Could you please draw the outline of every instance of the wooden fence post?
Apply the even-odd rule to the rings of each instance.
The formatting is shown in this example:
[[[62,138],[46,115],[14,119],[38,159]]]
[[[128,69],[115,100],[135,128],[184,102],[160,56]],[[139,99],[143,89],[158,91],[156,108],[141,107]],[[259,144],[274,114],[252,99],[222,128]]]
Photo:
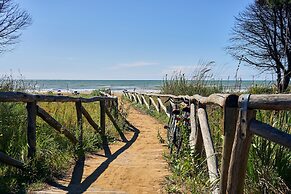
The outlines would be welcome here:
[[[142,94],[141,99],[142,97],[143,104],[145,104],[148,109],[150,109],[149,104],[147,102],[144,94]]]
[[[103,137],[104,139],[105,135],[105,121],[106,123],[105,118],[105,102],[106,101],[102,100],[100,102],[100,122],[101,134]]]
[[[202,153],[203,144],[201,132],[198,121],[197,120],[197,116],[196,107],[194,103],[191,103],[190,108],[190,120],[191,130],[189,138],[189,144],[192,151],[193,152],[200,154]]]
[[[115,113],[115,118],[118,119],[118,114],[119,116],[118,111],[119,113],[118,102],[118,98],[116,98],[115,102],[114,100],[114,105],[115,109],[114,107]]]
[[[228,174],[230,158],[231,158],[232,148],[236,126],[236,124],[238,116],[238,108],[234,106],[236,106],[238,97],[236,96],[228,96],[226,100],[225,105],[223,108],[223,119],[224,123],[223,130],[224,134],[223,145],[222,157],[221,162],[221,168],[220,187],[220,191],[222,194],[226,193],[227,183]]]
[[[244,183],[246,172],[247,163],[249,150],[251,143],[251,141],[253,134],[249,129],[249,124],[251,120],[255,118],[255,113],[257,113],[253,110],[247,110],[247,104],[245,110],[241,109],[239,112],[239,118],[238,116],[237,126],[235,134],[230,163],[228,175],[227,186],[227,192],[225,192],[231,194],[233,193],[242,194],[243,192]],[[240,97],[239,103],[242,100],[247,100],[244,98],[249,98],[247,97]]]
[[[198,110],[198,114],[199,122],[201,127],[201,131],[204,145],[207,159],[207,163],[210,181],[212,182],[216,181],[219,177],[218,172],[218,164],[216,155],[212,139],[209,125],[208,120],[207,113],[205,109],[206,108],[199,108]],[[215,185],[213,193],[218,193],[218,189]]]
[[[151,96],[148,96],[149,97],[149,103],[148,103],[149,107],[152,105]],[[150,109],[150,108],[149,108]]]
[[[28,151],[28,156],[29,158],[33,158],[35,156],[36,150],[36,124],[37,106],[36,101],[32,102],[28,102],[26,107],[27,109],[27,121],[28,125],[27,130]]]
[[[77,123],[79,135],[79,144],[82,148],[83,144],[83,128],[82,121],[83,123],[82,118],[82,106],[81,101],[77,101],[75,104],[76,108],[77,118]]]
[[[158,103],[157,104],[158,112],[161,112],[161,107],[160,100],[161,102],[159,95],[157,98]]]

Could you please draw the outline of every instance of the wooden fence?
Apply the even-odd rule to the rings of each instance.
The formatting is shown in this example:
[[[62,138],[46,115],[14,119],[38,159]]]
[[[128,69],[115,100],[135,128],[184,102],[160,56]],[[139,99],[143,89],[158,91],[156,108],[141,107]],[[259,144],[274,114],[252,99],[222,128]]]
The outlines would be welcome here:
[[[208,97],[203,97],[199,95],[189,96],[179,96],[148,93],[141,93],[125,91],[123,94],[133,102],[145,105],[148,109],[152,108],[159,112],[163,112],[169,117],[171,114],[170,109],[168,109],[162,99],[167,99],[170,97],[178,100],[184,98],[189,100],[190,104],[190,115],[191,131],[189,140],[189,144],[193,151],[201,152],[204,145],[206,155],[209,177],[210,181],[215,184],[219,179],[219,184],[213,189],[212,193],[243,193],[243,189],[246,171],[249,150],[253,135],[257,135],[291,149],[291,135],[281,131],[269,125],[256,120],[255,109],[276,110],[291,110],[291,94],[257,95],[251,95],[247,94],[239,96],[231,94],[213,94]],[[211,105],[217,105],[223,109],[223,137],[224,137],[220,171],[218,167],[217,157],[212,140],[211,131],[209,126],[206,106]]]
[[[115,117],[118,111],[118,98],[101,92],[102,96],[98,96],[90,98],[75,97],[65,96],[41,95],[36,95],[19,92],[0,92],[0,102],[21,102],[26,103],[27,113],[27,124],[28,122],[27,131],[28,157],[33,158],[36,152],[36,117],[38,116],[42,119],[58,132],[62,134],[73,144],[80,144],[82,147],[83,135],[83,129],[82,125],[83,121],[83,116],[87,119],[88,123],[101,135],[103,142],[105,138],[105,132],[106,124],[105,120],[106,114],[118,131],[119,130],[117,122]],[[75,137],[73,133],[60,123],[47,112],[38,105],[38,102],[74,102],[77,114],[77,122],[79,133],[79,137]],[[99,125],[95,122],[87,111],[83,106],[82,103],[90,103],[93,102],[100,102],[100,121]],[[24,168],[24,163],[9,156],[2,152],[0,152],[0,162],[22,169]],[[110,114],[115,111],[115,114]]]

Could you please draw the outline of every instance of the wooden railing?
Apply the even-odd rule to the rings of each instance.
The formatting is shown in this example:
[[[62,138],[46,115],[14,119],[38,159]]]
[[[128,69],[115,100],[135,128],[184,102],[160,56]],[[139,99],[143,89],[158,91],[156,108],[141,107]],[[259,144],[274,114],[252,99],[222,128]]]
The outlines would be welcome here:
[[[111,114],[113,108],[117,113],[118,109],[118,98],[113,96],[107,95],[106,93],[102,93],[102,96],[98,96],[90,98],[75,97],[67,96],[41,95],[36,95],[19,92],[0,92],[0,102],[21,102],[26,103],[27,113],[27,124],[28,122],[27,131],[28,158],[34,158],[36,151],[36,117],[38,116],[42,119],[58,132],[62,134],[73,144],[78,144],[82,146],[83,136],[83,129],[82,125],[83,121],[83,116],[87,119],[88,123],[101,135],[103,142],[105,139],[105,130],[106,126],[105,117],[107,113],[107,115],[115,127],[117,128],[118,126],[115,116]],[[38,105],[38,102],[74,102],[77,114],[77,122],[79,133],[79,137],[75,137],[73,133],[60,123],[47,112]],[[99,125],[95,122],[87,111],[81,103],[90,103],[92,102],[100,102],[100,121]],[[24,163],[9,156],[2,152],[0,152],[0,162],[22,169],[24,168]]]
[[[148,109],[152,108],[159,112],[163,112],[169,117],[171,114],[170,109],[168,109],[162,99],[166,100],[170,97],[174,99],[180,99],[185,98],[189,100],[190,104],[190,115],[191,129],[189,141],[190,148],[197,153],[201,153],[203,146],[206,154],[209,178],[214,185],[219,179],[219,185],[214,186],[213,193],[243,193],[243,189],[249,150],[253,135],[257,135],[291,149],[291,135],[281,131],[269,125],[256,120],[255,115],[255,109],[282,110],[291,110],[291,94],[271,95],[244,95],[238,96],[234,94],[213,94],[208,97],[203,97],[199,95],[189,96],[178,96],[161,94],[147,93],[141,93],[125,91],[123,94],[133,102],[145,105]],[[217,154],[214,148],[206,108],[210,104],[220,106],[223,110],[223,146],[220,171],[218,169]]]

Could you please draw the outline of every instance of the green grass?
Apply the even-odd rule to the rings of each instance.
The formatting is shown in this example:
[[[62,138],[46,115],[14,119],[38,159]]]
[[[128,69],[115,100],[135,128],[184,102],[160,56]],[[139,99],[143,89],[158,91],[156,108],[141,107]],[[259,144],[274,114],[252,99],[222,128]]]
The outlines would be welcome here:
[[[102,143],[100,135],[92,128],[83,116],[83,147],[75,146],[63,135],[57,132],[40,118],[37,116],[37,124],[36,135],[37,139],[36,146],[36,155],[33,160],[27,159],[27,143],[26,136],[27,122],[26,120],[27,116],[25,103],[2,103],[0,105],[0,151],[8,155],[25,163],[26,168],[22,171],[10,166],[0,163],[0,193],[21,193],[25,192],[29,189],[39,189],[44,186],[43,182],[51,181],[57,178],[61,178],[65,173],[74,163],[81,153],[97,152],[101,147]],[[78,138],[78,132],[75,103],[58,103],[54,102],[48,103],[43,102],[37,104],[44,109],[59,122],[67,128]],[[10,76],[2,78],[0,82],[0,91],[24,91],[27,87],[19,80],[15,81]],[[98,124],[100,120],[99,109],[99,101],[92,103],[83,103],[83,105],[90,114],[95,122]],[[118,137],[118,133],[107,117],[106,122],[106,134],[111,143]],[[93,95],[85,95],[82,97],[89,97]]]
[[[199,94],[203,96],[207,96],[213,93],[218,93],[222,91],[223,89],[222,83],[214,80],[211,71],[212,66],[214,62],[210,62],[206,63],[202,61],[199,65],[199,69],[192,74],[190,78],[185,76],[185,74],[181,72],[174,72],[169,78],[166,74],[166,76],[161,87],[161,93],[167,94],[180,95],[190,95]]]
[[[261,193],[265,192],[274,193],[286,193],[291,192],[291,153],[288,149],[257,136],[252,140],[247,167],[247,173],[245,183],[245,193]],[[166,180],[166,186],[165,188],[168,193],[208,193],[212,186],[208,180],[208,175],[205,152],[201,156],[191,153],[188,143],[188,132],[183,131],[184,140],[182,153],[177,157],[165,155],[172,173]],[[206,78],[209,69],[205,68],[192,80],[186,79],[184,75],[180,73],[176,73],[171,79],[165,79],[160,92],[167,94],[182,95],[188,95],[199,94],[205,96],[215,93],[222,93],[222,87],[218,86],[208,86]],[[218,159],[219,167],[221,163],[223,139],[222,129],[223,125],[223,113],[221,108],[216,106],[207,106],[207,111],[213,140]],[[291,132],[291,111],[257,111],[257,119],[273,126],[290,134]],[[272,87],[260,86],[256,85],[248,89],[247,93],[255,94],[266,93],[271,94],[276,92],[276,88]],[[144,106],[134,105],[147,113],[153,116],[162,122],[167,124],[167,120],[164,113],[160,114],[153,110],[147,110]]]

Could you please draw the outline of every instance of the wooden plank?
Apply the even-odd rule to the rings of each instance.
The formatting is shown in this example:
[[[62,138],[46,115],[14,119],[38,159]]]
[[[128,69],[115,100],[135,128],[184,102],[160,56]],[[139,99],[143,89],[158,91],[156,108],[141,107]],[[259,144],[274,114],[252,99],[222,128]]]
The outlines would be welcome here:
[[[158,112],[160,111],[157,104],[155,102],[153,98],[151,97],[149,97],[150,100],[152,105],[153,105]]]
[[[202,153],[202,148],[203,143],[202,138],[201,131],[199,127],[199,124],[197,120],[197,115],[196,108],[194,103],[191,103],[190,108],[190,120],[191,130],[189,138],[189,142],[190,148],[192,151],[193,152],[200,154]]]
[[[196,101],[200,101],[198,102],[203,105],[210,104],[215,104],[221,106],[222,108],[225,104],[226,99],[229,97],[229,94],[211,94],[210,96],[206,97],[205,97],[198,95],[189,96],[185,95],[181,95],[177,96],[169,94],[165,94],[149,93],[140,93],[138,94],[150,96],[162,97],[171,98],[175,100],[187,99],[192,102]],[[236,106],[235,104],[234,106]]]
[[[99,132],[100,134],[101,130],[94,120],[92,118],[85,108],[82,106],[81,105],[81,109],[82,113],[87,120],[90,125],[98,132]]]
[[[128,93],[124,91],[123,90],[123,94],[127,99],[128,97]]]
[[[127,94],[129,100],[133,100],[131,98],[131,93],[127,93],[129,92],[125,93]]]
[[[35,156],[36,150],[36,120],[37,110],[37,106],[36,102],[28,102],[26,107],[27,109],[27,124],[28,122],[27,131],[28,151],[28,156],[29,158],[33,158]]]
[[[246,130],[246,135],[242,128],[241,121],[240,122],[241,110],[239,113],[235,135],[230,162],[229,167],[228,177],[227,184],[227,189],[226,193],[232,193],[241,194],[243,193],[243,189],[246,171],[248,156],[249,150],[251,143],[251,141],[253,134],[249,129],[248,126]],[[247,126],[250,121],[251,119],[255,118],[255,111],[253,110],[248,110],[247,114],[247,118],[246,122]]]
[[[143,102],[146,106],[149,110],[150,109],[149,105],[146,100],[144,96],[145,95],[141,95],[141,97],[143,101]]]
[[[105,136],[105,122],[106,124],[105,115],[105,103],[104,101],[100,101],[100,121],[101,135],[104,136]]]
[[[137,103],[142,104],[142,102],[140,98],[138,93],[136,93],[137,101]]]
[[[169,118],[170,116],[170,115],[167,111],[167,109],[164,105],[161,99],[159,97],[157,98],[160,109],[163,109],[165,113]]]
[[[238,115],[238,108],[229,107],[225,107],[224,110],[224,119],[223,117],[224,125],[224,133],[223,146],[221,164],[221,168],[220,173],[221,171],[220,184],[220,192],[222,193],[226,193],[228,174],[229,166],[234,138],[234,137]]]
[[[133,103],[134,101],[134,97],[132,93],[130,93],[130,99]]]
[[[119,109],[118,99],[117,98],[114,102],[113,100],[114,108],[114,114],[115,118],[119,119],[118,118],[119,114],[118,115]]]
[[[97,97],[88,98],[76,97],[64,96],[44,95],[36,95],[20,92],[0,92],[0,102],[36,102],[34,101],[41,102],[75,102],[80,101],[86,103],[98,101],[109,100],[114,100],[118,97],[95,96]]]
[[[201,129],[202,136],[206,154],[207,159],[207,163],[210,181],[212,182],[216,181],[219,177],[218,172],[218,167],[217,158],[215,154],[213,143],[212,139],[209,125],[206,110],[203,108],[199,108],[198,111],[198,116]]]
[[[150,108],[151,105],[152,107],[152,102],[150,98],[152,96],[148,96],[149,100],[149,104],[148,102]]]
[[[17,168],[24,169],[24,163],[9,156],[2,152],[0,152],[0,162],[1,162],[8,165],[13,166]]]
[[[123,133],[122,132],[117,122],[113,117],[106,107],[105,110],[105,111],[108,117],[113,124],[116,129],[118,132],[123,142],[126,142],[127,140]]]
[[[250,125],[250,131],[268,140],[279,144],[291,149],[291,135],[282,131],[279,130],[265,123],[255,120],[251,120]]]
[[[199,103],[204,105],[209,104],[214,104],[218,105],[222,107],[224,107],[225,103],[226,100],[229,95],[230,94],[211,94],[211,95],[207,97],[203,97],[199,95],[194,95],[189,98],[192,99],[196,99],[194,100],[199,101]]]
[[[275,110],[291,110],[291,94],[263,94],[253,95],[254,94],[250,95],[248,106],[251,109],[256,109]]]
[[[136,96],[136,95],[137,94],[133,93],[132,92],[133,102],[138,103]]]
[[[42,108],[38,106],[37,109],[37,116],[39,116],[41,118],[52,127],[59,132],[63,134],[74,144],[76,144],[78,141],[72,133],[67,129],[63,126],[51,116],[43,109]]]
[[[75,103],[76,110],[77,120],[78,129],[79,135],[78,142],[79,140],[79,144],[82,148],[83,144],[83,126],[82,111],[82,106],[81,101],[79,101]]]

